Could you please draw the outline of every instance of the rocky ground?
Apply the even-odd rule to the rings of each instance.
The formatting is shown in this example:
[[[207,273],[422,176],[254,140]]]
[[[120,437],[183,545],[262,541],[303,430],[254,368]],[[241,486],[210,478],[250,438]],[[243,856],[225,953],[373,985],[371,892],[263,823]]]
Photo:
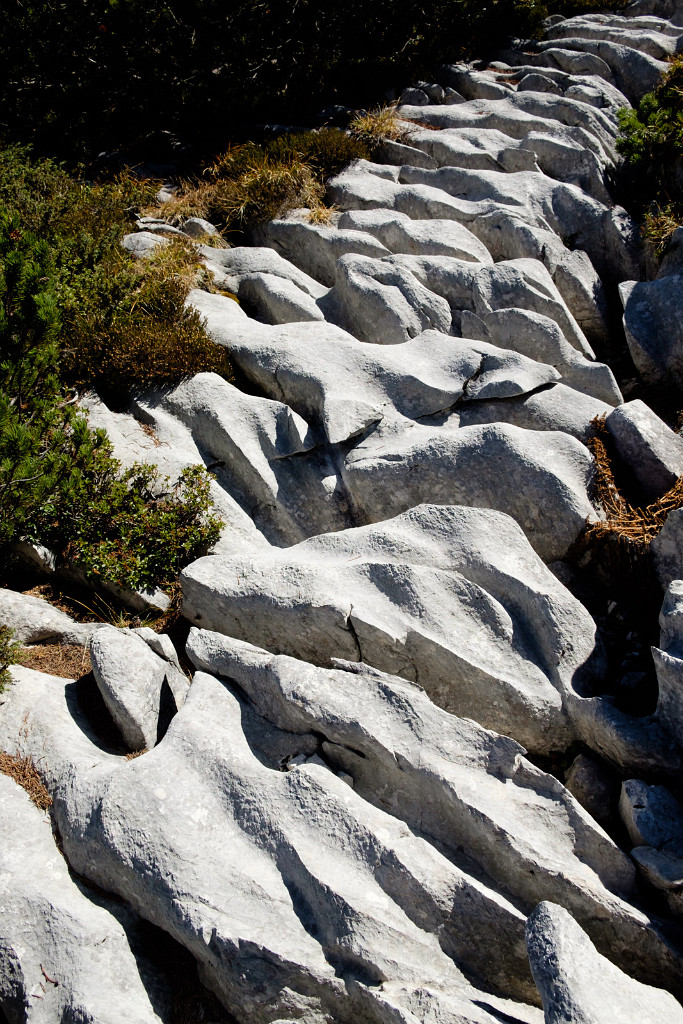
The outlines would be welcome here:
[[[214,471],[213,497],[227,526],[214,552],[188,566],[181,578],[186,636],[78,622],[39,597],[0,589],[0,618],[26,644],[64,644],[88,650],[93,672],[76,681],[17,665],[0,703],[0,749],[34,764],[53,804],[41,811],[12,777],[0,773],[0,1018],[14,1022],[236,1021],[240,1024],[438,1024],[683,1023],[683,806],[683,509],[672,510],[647,554],[661,612],[659,641],[649,654],[646,627],[610,624],[623,596],[583,539],[586,522],[606,517],[594,494],[595,461],[586,443],[602,416],[622,475],[641,502],[658,501],[683,473],[683,441],[640,396],[650,387],[683,385],[683,229],[679,229],[655,277],[648,279],[635,223],[611,198],[618,108],[638,102],[683,44],[681,0],[639,0],[623,13],[551,20],[542,43],[524,43],[489,64],[453,66],[402,95],[403,140],[384,143],[380,162],[357,161],[329,183],[335,210],[323,225],[302,209],[264,226],[252,247],[198,247],[219,291],[191,293],[216,343],[227,346],[247,390],[205,373],[122,414],[89,399],[90,422],[107,429],[123,464],[149,460],[171,475],[199,461]],[[166,243],[168,225],[149,219],[124,243],[137,254]]]

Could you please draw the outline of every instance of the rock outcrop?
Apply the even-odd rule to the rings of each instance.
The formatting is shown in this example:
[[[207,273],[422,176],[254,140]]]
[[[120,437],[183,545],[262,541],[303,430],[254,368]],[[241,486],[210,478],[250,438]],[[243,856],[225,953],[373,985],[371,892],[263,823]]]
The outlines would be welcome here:
[[[0,699],[0,748],[14,765],[32,761],[51,797],[53,829],[13,781],[0,774],[0,1015],[9,1021],[173,1022],[167,978],[147,955],[145,928],[161,929],[198,968],[202,982],[239,1024],[602,1024],[614,1020],[681,1024],[683,861],[680,773],[683,766],[683,509],[672,507],[658,536],[637,550],[645,603],[659,582],[665,594],[647,699],[631,708],[614,680],[627,662],[607,618],[619,603],[590,589],[596,553],[585,541],[586,523],[614,514],[598,502],[590,437],[601,416],[628,500],[659,503],[683,475],[683,441],[623,371],[626,347],[645,386],[675,388],[683,381],[680,228],[652,281],[647,279],[636,223],[612,198],[619,110],[651,90],[683,43],[680,0],[639,0],[623,12],[548,19],[543,40],[515,43],[493,63],[450,64],[402,94],[397,113],[405,132],[330,180],[327,223],[298,208],[260,226],[247,246],[214,248],[208,221],[144,217],[123,245],[140,259],[175,235],[193,244],[216,288],[189,293],[214,342],[227,348],[243,389],[207,372],[161,392],[136,394],[130,412],[114,412],[93,395],[81,400],[93,426],[104,426],[123,465],[146,460],[171,476],[198,462],[212,471],[211,495],[226,527],[215,548],[182,571],[182,614],[191,631],[168,634],[80,624],[35,597],[0,590],[0,619],[21,641],[89,644],[94,675],[75,682],[16,666]]]

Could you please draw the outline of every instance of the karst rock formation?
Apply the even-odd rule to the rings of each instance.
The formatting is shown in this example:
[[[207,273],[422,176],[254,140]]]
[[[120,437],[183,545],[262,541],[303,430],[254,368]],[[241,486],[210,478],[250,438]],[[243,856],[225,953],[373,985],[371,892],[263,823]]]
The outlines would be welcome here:
[[[472,65],[453,65],[401,96],[404,139],[384,142],[380,162],[356,161],[328,184],[334,210],[325,224],[300,209],[261,227],[253,245],[224,249],[197,245],[218,290],[190,293],[216,344],[227,346],[246,388],[205,372],[166,392],[137,398],[132,413],[115,413],[93,398],[87,405],[92,425],[106,427],[122,462],[150,461],[170,475],[199,462],[213,471],[212,496],[226,525],[216,549],[182,571],[182,610],[191,627],[185,652],[148,629],[83,626],[36,599],[0,590],[0,618],[28,642],[57,638],[89,644],[102,713],[115,723],[132,758],[111,751],[76,683],[18,666],[0,702],[0,749],[33,760],[52,798],[51,815],[39,811],[13,779],[0,775],[0,1020],[37,1023],[134,1024],[175,1021],[161,940],[212,995],[213,1017],[245,1024],[683,1024],[683,808],[679,802],[683,739],[683,511],[672,512],[651,551],[662,598],[660,646],[652,650],[660,695],[650,714],[632,714],[604,690],[605,646],[600,623],[582,600],[570,559],[588,519],[599,519],[591,488],[595,465],[586,443],[594,418],[603,417],[625,467],[654,501],[683,473],[683,441],[640,399],[625,401],[608,361],[615,346],[626,345],[645,382],[683,381],[683,239],[680,228],[656,278],[648,281],[635,222],[611,197],[618,109],[639,102],[683,45],[681,0],[638,0],[623,12],[548,20],[544,38]],[[149,221],[124,241],[137,254],[167,242]]]

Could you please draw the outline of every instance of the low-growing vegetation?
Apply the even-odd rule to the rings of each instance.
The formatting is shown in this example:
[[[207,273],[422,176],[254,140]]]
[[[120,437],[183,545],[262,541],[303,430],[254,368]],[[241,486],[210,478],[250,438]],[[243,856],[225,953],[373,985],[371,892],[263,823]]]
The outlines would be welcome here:
[[[427,7],[419,0],[373,0],[324,0],[234,0],[229,5],[215,0],[57,0],[46,5],[7,0],[0,23],[0,136],[38,144],[42,151],[80,158],[116,151],[129,161],[139,152],[156,161],[182,154],[188,144],[206,154],[220,151],[244,127],[258,123],[308,124],[329,103],[361,108],[381,102],[386,91],[431,74],[442,64],[489,53],[511,36],[525,37],[538,31],[544,17],[552,13],[569,14],[622,5],[614,0],[462,0],[435,0]]]
[[[188,216],[201,216],[218,225],[228,235],[281,215],[296,207],[307,207],[314,211],[324,209],[325,181],[354,159],[370,157],[379,139],[377,132],[372,140],[360,132],[347,133],[337,128],[323,128],[317,131],[294,132],[281,135],[263,144],[249,143],[230,147],[206,167],[201,174],[184,182],[180,192],[164,206],[164,216],[178,223]],[[391,122],[385,118],[388,131]]]
[[[0,693],[2,693],[10,680],[9,666],[21,660],[21,653],[22,649],[21,644],[14,641],[14,634],[12,629],[5,625],[0,625]]]
[[[644,220],[642,236],[656,257],[661,256],[676,226],[683,221],[683,99],[683,57],[677,55],[670,63],[670,67],[659,86],[653,92],[646,94],[635,109],[623,109],[619,112],[620,134],[617,145],[628,165],[633,200]]]
[[[131,389],[173,384],[202,369],[230,374],[225,352],[209,340],[197,315],[185,309],[185,297],[193,278],[193,250],[169,244],[148,261],[137,263],[120,248],[121,234],[130,226],[135,204],[149,197],[151,187],[123,177],[110,184],[93,185],[74,179],[49,160],[33,164],[25,151],[11,147],[0,154],[0,372],[0,567],[7,565],[17,542],[23,538],[48,546],[63,564],[78,564],[88,575],[129,588],[172,586],[181,567],[216,540],[221,525],[211,511],[208,476],[202,468],[188,470],[173,485],[145,466],[122,472],[103,431],[92,431],[75,405],[76,389],[96,389],[113,403],[124,403]]]

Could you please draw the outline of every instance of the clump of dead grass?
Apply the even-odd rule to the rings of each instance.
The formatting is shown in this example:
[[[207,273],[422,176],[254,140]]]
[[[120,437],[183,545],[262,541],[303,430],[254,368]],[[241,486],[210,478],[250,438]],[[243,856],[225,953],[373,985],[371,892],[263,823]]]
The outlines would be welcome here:
[[[325,181],[354,159],[371,156],[370,150],[361,137],[335,128],[323,128],[318,130],[284,134],[261,144],[250,142],[230,147],[205,168],[200,176],[182,183],[180,189],[162,208],[162,215],[176,225],[191,216],[201,217],[214,223],[225,233],[244,230],[280,216],[295,208],[324,209]]]
[[[376,110],[360,115],[353,119],[349,127],[351,136],[372,150],[376,149],[383,140],[388,140],[401,142],[406,141],[408,133],[405,123],[398,118],[394,107],[385,106]]]
[[[46,810],[53,802],[32,761],[28,756],[23,758],[18,755],[11,755],[5,752],[0,752],[0,772],[9,776],[23,788],[37,807],[42,810]]]
[[[74,680],[92,671],[92,664],[88,649],[84,646],[68,644],[39,644],[24,648],[21,655],[21,663],[27,667],[51,675]]]
[[[338,210],[333,206],[328,207],[323,204],[318,204],[310,209],[309,216],[309,222],[316,225],[326,226],[331,224],[332,217]]]
[[[593,420],[594,435],[586,442],[595,460],[593,483],[593,498],[605,514],[605,519],[588,522],[586,533],[587,539],[596,540],[610,538],[629,549],[635,557],[644,555],[651,542],[661,530],[670,512],[683,506],[683,477],[679,478],[671,489],[654,502],[644,508],[632,505],[623,495],[615,481],[613,465],[609,453],[609,435],[603,416]]]

